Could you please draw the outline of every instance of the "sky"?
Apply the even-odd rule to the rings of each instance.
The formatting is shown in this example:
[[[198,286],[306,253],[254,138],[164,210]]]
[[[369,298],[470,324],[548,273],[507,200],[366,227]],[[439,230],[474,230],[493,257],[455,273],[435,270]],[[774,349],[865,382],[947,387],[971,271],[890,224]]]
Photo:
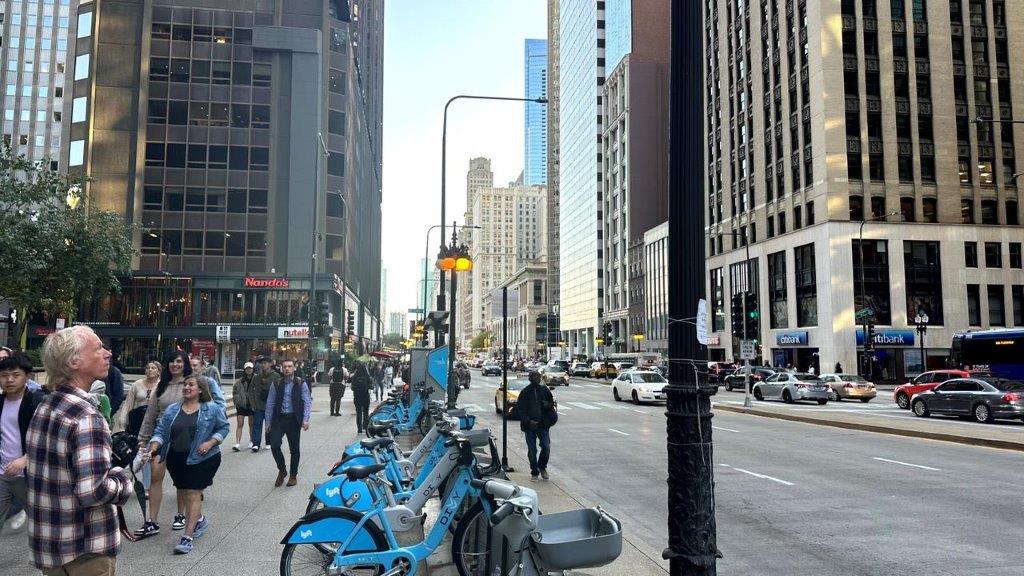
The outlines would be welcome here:
[[[441,134],[444,105],[450,97],[460,94],[522,97],[524,93],[524,39],[546,37],[546,0],[391,0],[386,3],[384,53],[383,185],[382,266],[388,270],[387,305],[390,311],[402,311],[419,306],[416,282],[423,276],[419,262],[423,258],[427,229],[440,221]],[[466,206],[465,177],[470,157],[490,157],[497,186],[516,180],[523,167],[523,103],[459,100],[448,108],[446,225],[457,219],[461,224]],[[430,235],[430,259],[436,255],[439,244],[439,229]]]

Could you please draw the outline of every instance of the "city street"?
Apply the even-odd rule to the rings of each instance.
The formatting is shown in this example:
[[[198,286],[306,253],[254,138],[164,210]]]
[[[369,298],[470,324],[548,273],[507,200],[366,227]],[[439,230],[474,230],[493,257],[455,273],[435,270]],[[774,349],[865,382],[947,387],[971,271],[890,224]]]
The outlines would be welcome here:
[[[965,574],[1008,575],[1020,573],[1019,543],[1024,535],[1017,513],[1020,496],[1020,470],[1024,457],[1021,453],[812,425],[718,411],[714,417],[716,502],[719,547],[724,556],[719,565],[720,574],[792,575]],[[623,520],[627,539],[657,560],[666,541],[664,406],[615,403],[607,385],[574,380],[570,386],[553,390],[562,416],[552,432],[551,480],[588,503],[599,504]],[[501,378],[481,378],[476,372],[470,388],[460,398],[460,404],[476,410],[493,430],[500,431],[500,420],[494,412],[494,391]],[[829,403],[829,409],[889,411],[889,398],[879,398],[878,403]],[[510,450],[526,455],[517,421],[510,422]],[[741,394],[723,393],[716,400],[743,402]],[[949,424],[969,426],[953,418]]]

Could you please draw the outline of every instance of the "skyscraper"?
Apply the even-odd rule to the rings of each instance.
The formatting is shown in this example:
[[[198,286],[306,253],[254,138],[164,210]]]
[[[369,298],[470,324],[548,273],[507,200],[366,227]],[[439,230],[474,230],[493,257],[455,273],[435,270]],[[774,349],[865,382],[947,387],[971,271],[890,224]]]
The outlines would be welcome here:
[[[547,165],[548,111],[546,105],[534,102],[526,102],[524,106],[524,185],[547,185]],[[542,39],[527,39],[524,43],[524,97],[531,99],[547,98],[547,72],[548,66],[547,41]]]
[[[73,51],[76,36],[87,39],[92,35],[93,23],[89,14],[77,20],[71,0],[43,1],[4,0],[0,5],[0,31],[3,37],[0,55],[4,64],[0,70],[0,82],[6,87],[3,111],[3,141],[11,146],[16,155],[23,154],[32,161],[50,158],[52,170],[58,168],[64,125],[64,92],[73,80],[65,74],[70,44]],[[87,60],[78,69],[88,68]]]
[[[547,6],[548,66],[548,86],[547,90],[549,102],[547,106],[548,120],[547,177],[548,175],[546,255],[546,299],[548,322],[547,346],[557,346],[562,337],[560,331],[560,260],[559,245],[560,241],[559,150],[559,0],[548,0]]]
[[[126,0],[82,3],[75,15],[79,22],[102,23],[76,43],[74,77],[67,154],[68,170],[87,174],[89,202],[121,214],[144,227],[136,240],[140,255],[122,294],[90,304],[82,314],[116,347],[124,347],[126,363],[150,358],[158,341],[163,349],[209,338],[210,326],[234,324],[238,346],[305,354],[304,342],[278,342],[300,330],[279,331],[280,327],[301,327],[309,322],[310,254],[317,253],[317,299],[327,301],[336,324],[366,344],[380,336],[380,269],[383,0],[332,0],[300,6],[283,0],[240,0],[230,5],[206,8],[184,0]],[[311,224],[316,213],[319,234],[314,251]],[[174,338],[159,338],[170,325],[175,328]]]
[[[1015,155],[1017,130],[1010,124],[985,119],[1009,120],[1024,104],[1024,78],[1013,65],[1012,46],[1024,36],[1024,21],[1008,12],[1011,2],[768,2],[742,4],[720,0],[705,4],[706,118],[706,215],[712,360],[736,357],[742,335],[729,329],[746,296],[761,313],[750,338],[760,342],[762,358],[776,364],[827,370],[839,361],[847,372],[861,371],[877,381],[896,382],[945,363],[954,333],[970,329],[1024,325],[1024,277],[1021,272],[1021,217]],[[874,317],[875,351],[864,352],[861,319]],[[924,344],[915,330],[915,318],[922,310],[930,319]]]
[[[604,3],[591,0],[561,0],[559,8],[559,193],[560,327],[574,353],[593,354],[596,329],[603,314],[602,268],[604,255],[599,237],[603,225],[600,212],[602,172],[599,158],[601,151],[602,130],[598,100],[604,80]]]

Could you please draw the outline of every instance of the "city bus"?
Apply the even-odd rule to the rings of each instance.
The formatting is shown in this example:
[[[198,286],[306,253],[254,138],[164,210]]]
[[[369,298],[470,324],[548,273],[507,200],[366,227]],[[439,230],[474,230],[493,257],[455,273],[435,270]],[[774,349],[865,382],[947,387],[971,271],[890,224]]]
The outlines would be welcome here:
[[[955,366],[967,369],[986,370],[996,376],[1017,380],[1024,380],[1024,328],[1015,328],[1011,329],[997,329],[959,333],[953,336],[950,361]]]
[[[661,361],[661,355],[656,352],[635,352],[631,353],[612,353],[607,355],[606,362],[613,363],[624,362],[639,367],[653,367],[658,365]]]

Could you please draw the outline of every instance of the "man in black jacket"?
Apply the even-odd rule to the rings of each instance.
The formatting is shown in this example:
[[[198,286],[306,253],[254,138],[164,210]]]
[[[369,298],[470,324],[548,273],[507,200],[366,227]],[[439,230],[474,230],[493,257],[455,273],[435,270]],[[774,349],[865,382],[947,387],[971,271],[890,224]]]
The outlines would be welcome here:
[[[25,471],[27,460],[25,446],[25,437],[32,417],[37,407],[46,397],[42,390],[28,391],[27,386],[28,378],[32,371],[32,363],[23,353],[15,353],[0,360],[0,446],[0,531],[7,516],[8,512],[16,502],[23,506],[27,500],[27,489]]]
[[[549,430],[558,421],[553,396],[550,391],[543,383],[539,372],[534,371],[529,374],[529,385],[520,392],[516,404],[516,408],[520,418],[520,427],[525,434],[531,471],[531,480],[536,481],[539,476],[546,480],[550,477],[546,469],[550,454],[550,439]],[[540,445],[540,453],[538,458],[537,449],[538,440]]]

